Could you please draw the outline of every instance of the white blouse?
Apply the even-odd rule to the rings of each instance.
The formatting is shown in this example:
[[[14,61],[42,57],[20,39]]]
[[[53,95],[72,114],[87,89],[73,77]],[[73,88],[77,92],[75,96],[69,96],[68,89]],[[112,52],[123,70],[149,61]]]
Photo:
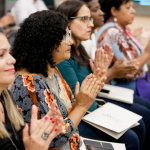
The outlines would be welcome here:
[[[23,20],[29,16],[29,15],[38,11],[44,10],[48,10],[48,9],[45,4],[42,0],[37,0],[35,3],[34,0],[17,0],[17,1],[13,7],[12,6],[11,13],[14,17],[16,25],[18,25],[23,22]]]

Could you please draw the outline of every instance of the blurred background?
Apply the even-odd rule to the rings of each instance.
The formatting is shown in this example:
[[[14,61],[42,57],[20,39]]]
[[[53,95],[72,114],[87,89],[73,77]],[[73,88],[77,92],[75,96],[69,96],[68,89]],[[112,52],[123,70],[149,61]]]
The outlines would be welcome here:
[[[136,11],[136,15],[133,23],[131,24],[133,25],[129,25],[129,27],[134,33],[135,31],[135,29],[142,27],[146,31],[144,32],[150,31],[150,0],[133,0],[134,2],[134,7]],[[5,15],[9,13],[17,0],[0,0],[0,18]],[[43,0],[46,5],[48,9],[55,10],[58,6],[58,5],[64,1],[66,0]],[[140,39],[141,42],[145,47],[148,41],[148,38],[144,38],[144,35],[143,38]],[[150,69],[150,62],[149,64],[149,71]],[[23,0],[25,1],[27,0]]]
[[[132,25],[129,26],[132,31],[135,31],[133,30],[139,27],[144,27],[146,29],[150,28],[150,0],[133,0],[134,2],[134,7],[136,11],[136,14],[135,19]],[[17,0],[0,0],[0,18],[10,12],[11,9],[14,5]],[[60,3],[66,0],[43,0],[48,8],[49,9],[55,10]],[[141,39],[141,42],[145,47],[148,39],[143,39],[145,38]]]

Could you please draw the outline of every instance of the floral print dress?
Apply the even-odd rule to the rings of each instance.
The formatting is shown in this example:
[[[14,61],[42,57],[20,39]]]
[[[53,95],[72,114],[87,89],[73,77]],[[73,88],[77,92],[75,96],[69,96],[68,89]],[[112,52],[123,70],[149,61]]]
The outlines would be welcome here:
[[[37,75],[31,75],[33,76],[25,75],[21,75],[17,74],[11,90],[13,94],[15,100],[18,106],[18,109],[22,115],[24,119],[24,121],[30,125],[31,113],[31,108],[34,103],[38,108],[39,112],[38,116],[40,117],[38,118],[43,118],[47,112],[48,112],[51,107],[51,104],[54,99],[57,101],[57,105],[64,119],[63,127],[66,123],[69,123],[70,127],[69,131],[65,134],[61,134],[54,138],[50,145],[50,148],[63,146],[69,142],[68,147],[67,149],[76,150],[78,150],[81,145],[81,143],[77,130],[74,134],[74,125],[72,121],[68,118],[67,117],[72,110],[72,106],[71,103],[75,102],[73,94],[71,92],[70,88],[63,78],[62,77],[57,68],[55,68],[55,70],[54,75],[50,78],[45,78],[41,76]]]
[[[97,43],[97,47],[104,47],[107,42],[111,47],[114,54],[115,54],[111,64],[111,66],[113,66],[115,62],[123,56],[124,56],[126,62],[130,60],[134,59],[141,55],[141,54],[144,50],[144,48],[138,40],[133,34],[130,30],[130,29],[126,27],[123,29],[115,22],[112,19],[108,19],[108,20],[105,24],[98,32],[96,36]],[[147,66],[145,65],[142,70],[139,71],[134,78],[126,78],[116,79],[112,80],[111,84],[119,83],[124,82],[135,80],[138,78],[146,76],[145,75],[146,70],[147,72]]]

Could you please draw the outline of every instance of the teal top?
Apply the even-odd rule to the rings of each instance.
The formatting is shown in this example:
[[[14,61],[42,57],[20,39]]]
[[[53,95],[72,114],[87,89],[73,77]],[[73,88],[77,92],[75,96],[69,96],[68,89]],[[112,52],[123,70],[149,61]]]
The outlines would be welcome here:
[[[62,62],[57,65],[58,68],[63,77],[69,85],[71,89],[73,94],[74,94],[75,90],[75,86],[77,82],[77,80],[80,84],[80,86],[82,82],[85,78],[85,77],[91,73],[93,72],[91,71],[90,67],[86,66],[78,65],[76,61],[75,61],[73,57],[71,57],[71,58]],[[95,100],[94,102],[90,108],[89,107],[89,111],[95,111],[93,110],[97,109],[97,104]]]

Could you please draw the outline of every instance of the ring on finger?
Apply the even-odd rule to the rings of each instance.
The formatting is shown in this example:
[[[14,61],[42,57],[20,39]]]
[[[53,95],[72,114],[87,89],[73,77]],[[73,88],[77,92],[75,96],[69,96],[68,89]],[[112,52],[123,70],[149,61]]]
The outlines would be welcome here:
[[[49,135],[49,134],[46,130],[42,135],[42,139],[45,140],[47,140]]]

